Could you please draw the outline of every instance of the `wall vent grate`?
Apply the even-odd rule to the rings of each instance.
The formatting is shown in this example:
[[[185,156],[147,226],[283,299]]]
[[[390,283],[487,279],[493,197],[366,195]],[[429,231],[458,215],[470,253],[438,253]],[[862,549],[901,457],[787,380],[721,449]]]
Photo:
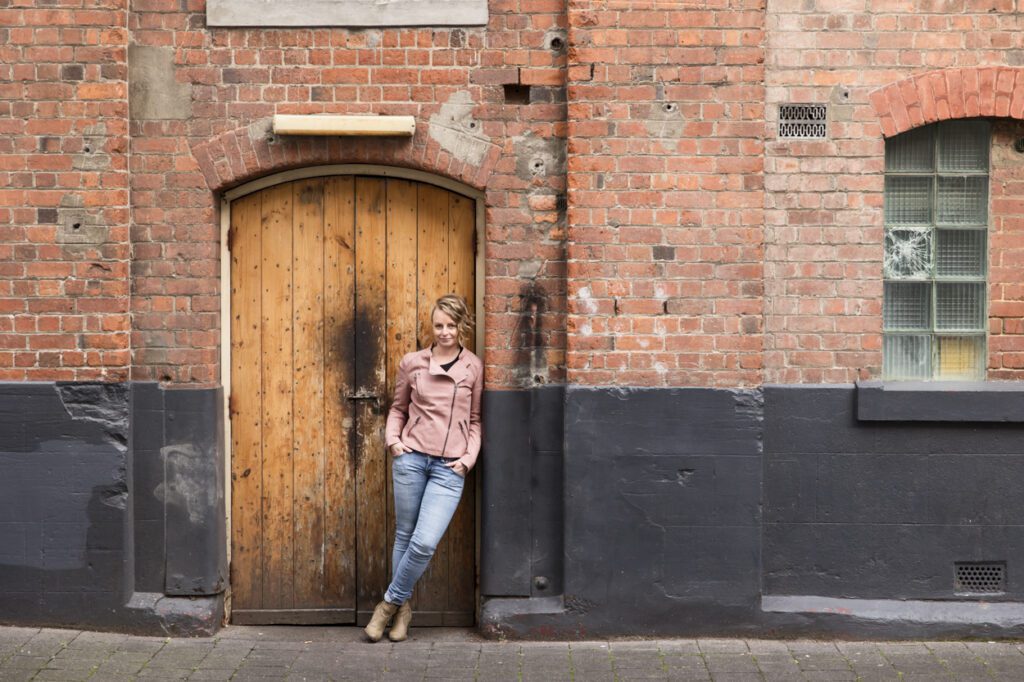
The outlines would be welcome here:
[[[827,105],[821,104],[785,104],[780,106],[779,113],[779,139],[827,139]]]
[[[1005,562],[956,562],[955,566],[954,591],[958,593],[991,594],[1004,592],[1006,587],[1005,572]]]

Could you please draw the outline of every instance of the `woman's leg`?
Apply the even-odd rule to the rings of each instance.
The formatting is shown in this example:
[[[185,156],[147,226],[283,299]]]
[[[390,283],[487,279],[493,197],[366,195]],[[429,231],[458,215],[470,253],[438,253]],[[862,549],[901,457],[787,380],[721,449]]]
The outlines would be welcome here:
[[[401,604],[410,598],[415,585],[425,570],[448,526],[458,506],[465,480],[437,458],[425,457],[427,461],[427,481],[422,497],[417,521],[406,551],[394,569],[394,577],[385,594],[385,600],[393,604]]]
[[[422,500],[427,483],[427,467],[429,458],[423,454],[414,452],[404,454],[393,459],[392,463],[394,504],[395,508],[395,535],[391,568],[393,576],[396,572],[406,552],[411,538],[416,527]],[[391,603],[400,604],[403,602],[387,599]]]

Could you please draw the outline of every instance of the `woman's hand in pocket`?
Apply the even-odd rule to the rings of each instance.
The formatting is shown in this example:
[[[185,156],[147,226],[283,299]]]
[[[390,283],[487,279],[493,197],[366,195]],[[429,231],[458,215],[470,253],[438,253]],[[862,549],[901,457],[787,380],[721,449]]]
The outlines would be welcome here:
[[[446,466],[454,471],[458,475],[463,478],[465,478],[468,472],[467,467],[458,460],[451,462],[446,462],[445,465]]]
[[[392,456],[397,457],[402,455],[414,451],[408,447],[402,442],[398,441],[390,446]]]

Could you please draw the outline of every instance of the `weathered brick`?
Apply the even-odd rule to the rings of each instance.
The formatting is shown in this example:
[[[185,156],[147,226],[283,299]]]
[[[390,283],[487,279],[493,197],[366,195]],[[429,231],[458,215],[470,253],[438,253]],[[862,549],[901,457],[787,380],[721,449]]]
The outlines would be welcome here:
[[[356,162],[412,167],[487,189],[486,310],[488,381],[496,387],[514,381],[506,338],[516,324],[523,260],[544,259],[536,280],[552,295],[547,375],[581,383],[733,385],[773,381],[849,381],[880,367],[882,134],[888,137],[928,122],[975,115],[1024,117],[1022,70],[1002,64],[1016,28],[979,5],[920,13],[896,3],[844,14],[795,3],[645,3],[634,5],[544,0],[492,4],[488,29],[359,31],[308,29],[207,33],[200,4],[150,0],[130,5],[55,9],[45,5],[0,9],[4,57],[0,85],[0,307],[12,307],[24,340],[42,334],[87,332],[96,351],[46,349],[9,360],[20,378],[118,376],[133,362],[137,376],[216,382],[220,311],[218,192],[255,178],[299,166]],[[258,130],[273,113],[409,113],[425,123],[455,93],[468,93],[475,119],[492,142],[481,161],[469,162],[424,133],[401,145],[353,140],[270,140]],[[992,321],[990,363],[1004,379],[1019,367],[1015,312],[1024,295],[1014,281],[1024,261],[1022,178],[994,151],[990,279]],[[126,54],[128,43],[173,49],[175,80],[192,85],[192,115],[185,120],[128,121]],[[828,142],[767,141],[779,103],[830,102]],[[521,175],[516,156],[521,139],[567,138],[566,174]],[[73,208],[105,224],[107,243],[68,248],[56,242],[57,227]],[[82,137],[102,128],[103,169],[89,169]],[[510,108],[500,86],[522,83],[540,95]],[[549,49],[544,35],[570,25],[569,51]],[[134,322],[131,361],[122,338]],[[627,353],[607,353],[618,343],[633,345]]]

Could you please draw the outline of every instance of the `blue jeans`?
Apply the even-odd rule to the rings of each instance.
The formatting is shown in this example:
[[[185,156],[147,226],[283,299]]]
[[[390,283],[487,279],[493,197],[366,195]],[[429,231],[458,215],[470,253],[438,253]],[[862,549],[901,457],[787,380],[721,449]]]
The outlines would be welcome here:
[[[394,458],[392,463],[396,529],[392,561],[393,578],[384,596],[385,600],[393,604],[402,604],[411,597],[414,586],[425,571],[458,506],[464,483],[464,478],[445,465],[444,460],[417,452],[409,452]]]

